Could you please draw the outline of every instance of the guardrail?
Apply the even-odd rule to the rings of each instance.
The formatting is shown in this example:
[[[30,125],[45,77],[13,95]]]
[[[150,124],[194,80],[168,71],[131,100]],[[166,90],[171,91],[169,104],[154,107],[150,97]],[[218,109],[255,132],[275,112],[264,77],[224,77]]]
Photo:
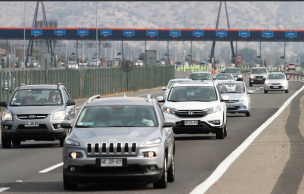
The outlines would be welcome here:
[[[174,66],[161,66],[157,67],[141,67],[135,68],[127,74],[121,70],[121,68],[88,69],[72,70],[51,70],[13,71],[0,73],[0,101],[8,101],[11,94],[21,83],[25,83],[26,85],[41,84],[53,84],[62,83],[67,89],[73,99],[87,98],[97,94],[103,95],[123,92],[134,91],[168,85],[167,84],[170,79],[175,79],[175,73]]]

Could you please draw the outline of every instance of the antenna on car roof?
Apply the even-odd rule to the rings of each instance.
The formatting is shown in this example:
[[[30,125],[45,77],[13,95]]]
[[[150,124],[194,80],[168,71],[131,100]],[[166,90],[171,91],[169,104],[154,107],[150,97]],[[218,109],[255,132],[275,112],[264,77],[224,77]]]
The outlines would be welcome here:
[[[151,100],[151,94],[148,94],[147,96],[147,100],[150,104]]]
[[[124,96],[122,97],[127,97],[125,93],[124,92]]]

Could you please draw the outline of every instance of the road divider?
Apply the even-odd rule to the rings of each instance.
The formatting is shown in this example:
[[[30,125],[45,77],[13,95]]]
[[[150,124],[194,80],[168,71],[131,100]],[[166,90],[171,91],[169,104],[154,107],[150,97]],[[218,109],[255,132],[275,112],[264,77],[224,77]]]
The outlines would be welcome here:
[[[254,140],[269,124],[277,118],[290,103],[304,88],[304,86],[301,88],[290,97],[281,107],[278,111],[265,122],[250,135],[245,141],[228,156],[226,157],[209,177],[203,182],[195,188],[191,192],[190,194],[200,194],[204,193],[226,172],[229,167],[245,150]]]

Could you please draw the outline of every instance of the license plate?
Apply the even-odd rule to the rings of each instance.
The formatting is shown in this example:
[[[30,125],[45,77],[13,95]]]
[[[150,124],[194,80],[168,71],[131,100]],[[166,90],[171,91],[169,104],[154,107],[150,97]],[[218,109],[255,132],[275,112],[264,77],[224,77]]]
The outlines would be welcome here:
[[[258,78],[257,80],[262,80],[262,78]]]
[[[101,159],[101,167],[116,166],[122,166],[123,164],[122,159]]]
[[[273,88],[280,88],[277,86],[273,86]]]
[[[184,121],[184,124],[187,125],[198,125],[198,121]]]
[[[227,105],[227,108],[235,108],[235,105]]]
[[[39,122],[25,122],[24,125],[26,127],[39,127]]]

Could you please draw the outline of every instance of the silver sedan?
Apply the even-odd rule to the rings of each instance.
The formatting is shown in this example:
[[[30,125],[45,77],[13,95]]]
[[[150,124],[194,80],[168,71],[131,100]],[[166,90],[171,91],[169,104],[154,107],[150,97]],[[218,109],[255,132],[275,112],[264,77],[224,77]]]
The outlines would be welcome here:
[[[278,72],[271,72],[273,73],[269,73],[265,81],[264,86],[264,93],[268,93],[268,91],[285,91],[285,93],[288,93],[289,91],[289,85],[288,80],[289,80],[284,73]]]

